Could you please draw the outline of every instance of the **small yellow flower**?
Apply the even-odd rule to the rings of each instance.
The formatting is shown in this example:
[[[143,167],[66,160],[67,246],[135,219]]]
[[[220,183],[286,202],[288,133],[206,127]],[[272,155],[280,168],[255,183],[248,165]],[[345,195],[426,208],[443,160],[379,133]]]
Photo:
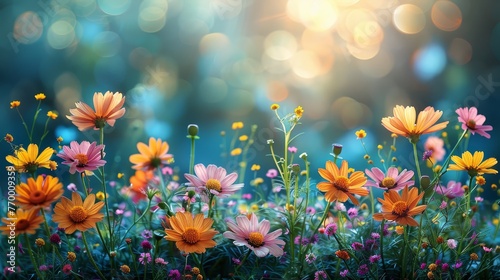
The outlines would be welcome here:
[[[271,110],[275,110],[279,109],[280,106],[277,104],[273,104],[270,106]]]
[[[366,134],[365,130],[362,129],[357,131],[356,130],[355,134],[357,137],[357,139],[361,139],[365,138],[367,134]]]
[[[59,143],[63,142],[64,139],[60,136],[58,137],[57,137],[56,141]]]
[[[243,142],[248,140],[248,136],[246,135],[242,135],[239,137],[239,141]]]
[[[203,280],[204,279],[202,275],[200,274],[199,273],[196,277],[196,280]]]
[[[49,111],[47,114],[48,117],[52,119],[56,119],[58,116],[58,114],[57,113],[53,111]]]
[[[391,136],[393,138],[397,138],[398,136],[396,133],[392,133]]]
[[[11,102],[10,103],[10,108],[12,109],[20,106],[21,102],[16,100]]]
[[[392,157],[392,162],[396,162],[397,160],[397,158],[396,157]]]
[[[362,203],[360,206],[360,209],[363,210],[368,210],[368,205],[366,203]]]
[[[44,239],[40,238],[37,238],[35,241],[36,246],[38,247],[42,247],[46,244],[45,243]]]
[[[193,267],[191,271],[194,275],[196,275],[200,274],[200,269],[197,267]]]
[[[482,176],[476,176],[476,184],[482,186],[486,184],[486,181],[484,177]]]
[[[44,93],[39,93],[34,96],[36,100],[44,100],[46,97]]]
[[[435,263],[431,263],[428,267],[429,270],[432,271],[436,270],[437,269],[437,265]]]
[[[233,122],[232,126],[232,130],[236,130],[241,129],[244,127],[244,123],[242,122]]]
[[[118,179],[120,179],[124,177],[124,173],[118,173],[117,176]]]
[[[295,115],[299,118],[301,118],[303,114],[304,111],[302,107],[301,106],[297,106],[294,110]]]
[[[404,226],[396,226],[395,230],[397,234],[402,235],[404,232]]]
[[[286,210],[290,212],[294,211],[294,206],[290,204],[286,204],[285,207]]]
[[[373,164],[373,160],[368,160],[368,164]]]
[[[470,255],[470,259],[473,261],[477,261],[479,258],[479,256],[475,253],[471,253]]]
[[[491,184],[491,189],[493,190],[495,190],[499,187],[495,184]]]
[[[257,186],[261,185],[264,181],[262,178],[258,177],[253,180],[251,185],[256,186]]]
[[[56,170],[58,166],[57,162],[53,161],[50,161],[49,164],[49,169],[52,171]]]
[[[259,166],[261,165],[255,164],[254,163],[251,167],[251,171],[256,171],[260,170],[261,167]]]
[[[241,154],[242,153],[242,149],[240,148],[236,148],[234,149],[230,152],[231,156],[237,156]]]
[[[444,138],[446,138],[448,136],[447,132],[442,132],[441,136]]]
[[[251,206],[251,210],[254,212],[258,211],[259,210],[259,206],[255,204],[252,204]]]
[[[427,274],[428,279],[435,279],[434,276],[434,275],[430,270]]]
[[[130,272],[130,267],[127,265],[122,265],[121,267],[120,265],[120,270],[125,274],[131,273]]]
[[[7,133],[5,137],[4,136],[4,140],[8,143],[12,143],[14,140],[14,139],[12,135]]]
[[[365,153],[364,158],[366,160],[370,159],[370,157],[367,153],[366,155]]]
[[[450,207],[455,207],[457,205],[455,201],[451,201],[450,203]]]
[[[97,199],[102,201],[103,200],[105,199],[105,194],[101,191],[100,191],[96,193],[96,197]]]
[[[498,226],[499,220],[498,218],[494,218],[492,221],[492,224],[496,226],[497,224]],[[498,205],[496,204],[495,204],[493,205]]]
[[[442,167],[441,165],[436,165],[434,168],[434,172],[437,173],[439,173],[441,171]]]
[[[70,262],[74,262],[76,259],[76,254],[73,252],[68,252],[67,254],[67,258]]]
[[[379,144],[378,146],[377,144],[377,149],[382,150],[383,148],[383,146]]]

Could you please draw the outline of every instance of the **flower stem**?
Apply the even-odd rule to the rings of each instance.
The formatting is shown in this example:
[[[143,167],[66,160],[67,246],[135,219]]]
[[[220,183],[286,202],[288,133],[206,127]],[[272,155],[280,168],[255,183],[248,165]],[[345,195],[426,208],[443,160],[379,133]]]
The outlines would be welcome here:
[[[412,141],[413,151],[414,159],[416,167],[417,173],[416,184],[414,185],[419,186],[421,175],[422,177],[421,173],[420,166],[418,158],[417,147],[416,143],[413,143]],[[426,191],[425,189],[424,191]],[[425,200],[425,197],[424,198]]]
[[[406,266],[406,253],[407,251],[406,246],[407,248],[408,234],[409,226],[406,226],[404,230],[404,235],[403,248],[402,265],[401,267],[402,271],[402,279],[405,279],[407,267]]]
[[[136,220],[134,222],[127,230],[123,236],[119,244],[123,243],[123,242],[125,239],[130,230],[142,219],[149,210],[151,205],[151,200],[148,200],[148,204],[146,208],[139,218]]]
[[[101,280],[105,280],[106,278],[102,273],[97,265],[94,260],[92,256],[92,254],[89,248],[86,237],[85,232],[82,231],[81,233],[82,235],[82,239],[88,256],[91,263],[94,267]]]
[[[30,257],[32,263],[34,267],[36,273],[39,279],[45,279],[44,275],[39,271],[39,267],[33,255],[33,252],[30,241],[29,242],[28,236],[25,232],[24,235],[25,241],[28,247],[28,253]]]
[[[194,173],[194,169],[195,151],[195,137],[191,136],[191,144],[190,157],[189,174],[193,174]]]
[[[47,235],[50,239],[50,235],[51,236],[49,227],[47,221],[44,209],[42,208],[40,208],[42,215],[44,219],[44,227]],[[53,247],[61,262],[63,261],[63,258],[58,249],[54,244]]]
[[[381,226],[380,243],[380,254],[382,262],[383,270],[384,268],[384,273],[386,273],[386,266],[384,258],[383,250],[384,246],[383,242],[384,236],[384,225],[385,219],[382,219]]]
[[[104,198],[106,214],[106,218],[108,226],[109,236],[109,242],[110,244],[108,248],[107,253],[111,260],[111,271],[113,271],[114,267],[114,260],[115,259],[110,256],[110,250],[114,250],[113,228],[111,224],[111,218],[109,212],[108,200],[108,196],[106,188],[106,180],[105,176],[104,165],[100,167],[102,188],[104,193]],[[99,129],[100,133],[100,144],[104,146],[104,130],[105,129],[101,128]],[[105,158],[104,157],[104,149],[101,149],[101,159]]]
[[[252,251],[249,249],[248,248],[247,252],[244,257],[240,263],[235,269],[235,273],[236,275],[239,269],[244,263]]]

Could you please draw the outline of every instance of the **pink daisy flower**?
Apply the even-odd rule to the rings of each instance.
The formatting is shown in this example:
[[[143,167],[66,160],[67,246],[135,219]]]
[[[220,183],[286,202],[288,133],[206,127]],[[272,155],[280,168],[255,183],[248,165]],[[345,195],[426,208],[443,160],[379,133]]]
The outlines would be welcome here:
[[[282,233],[281,228],[270,233],[269,234],[270,226],[270,222],[264,219],[259,223],[256,215],[253,212],[250,217],[242,215],[236,218],[236,223],[232,221],[228,221],[227,224],[229,231],[223,232],[223,237],[234,240],[234,244],[238,246],[246,246],[255,253],[257,257],[264,257],[269,254],[278,257],[283,255],[283,249],[279,245],[285,246],[284,240],[277,239]]]
[[[435,192],[441,195],[445,196],[449,199],[453,199],[457,197],[462,197],[464,194],[464,189],[463,191],[461,182],[449,181],[446,187],[439,185],[435,187]]]
[[[392,190],[397,191],[402,189],[407,186],[412,186],[415,182],[409,179],[413,178],[414,172],[412,171],[408,171],[405,169],[399,173],[397,167],[391,167],[388,169],[387,174],[384,174],[383,171],[375,167],[370,170],[366,169],[365,172],[372,180],[368,180],[365,186],[370,186],[382,189],[387,191]]]
[[[228,175],[225,169],[211,164],[206,167],[202,164],[198,164],[194,166],[195,176],[191,174],[185,174],[185,178],[200,192],[207,194],[211,193],[219,197],[227,197],[235,193],[235,192],[243,187],[243,183],[237,184],[233,184],[236,180],[238,176],[237,173],[234,172]]]
[[[69,172],[73,175],[76,171],[80,173],[87,171],[92,171],[104,165],[107,162],[101,158],[101,152],[104,148],[104,145],[99,145],[95,142],[89,143],[88,141],[84,141],[79,144],[75,141],[71,141],[70,146],[63,146],[63,152],[57,154],[57,156],[65,160],[61,163],[68,165],[70,168]]]
[[[471,131],[472,134],[478,133],[480,135],[485,137],[489,139],[491,135],[485,131],[489,131],[493,130],[492,126],[488,125],[483,125],[486,119],[484,115],[477,114],[477,107],[472,107],[470,108],[460,108],[455,111],[458,115],[458,119],[462,124],[462,129]]]
[[[430,158],[435,161],[442,161],[446,153],[446,151],[444,148],[444,141],[440,138],[435,136],[431,136],[429,137],[428,137],[424,145],[424,149],[427,151],[432,151]]]

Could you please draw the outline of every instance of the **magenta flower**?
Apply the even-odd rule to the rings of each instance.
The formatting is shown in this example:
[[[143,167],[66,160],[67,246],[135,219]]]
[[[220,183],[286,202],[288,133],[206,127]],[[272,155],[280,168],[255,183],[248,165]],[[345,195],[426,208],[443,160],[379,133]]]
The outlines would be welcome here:
[[[409,179],[413,178],[414,172],[412,171],[408,171],[405,169],[398,174],[398,169],[395,167],[390,167],[388,170],[386,175],[378,168],[375,167],[370,170],[366,169],[365,172],[372,180],[368,180],[365,186],[370,186],[382,189],[387,191],[392,190],[397,191],[402,189],[407,186],[412,186],[415,182]]]
[[[231,195],[243,187],[243,184],[233,184],[236,180],[238,176],[237,173],[234,172],[228,175],[225,169],[211,164],[206,167],[202,164],[198,164],[194,166],[195,176],[191,174],[185,174],[185,177],[193,186],[197,188],[197,191],[206,194],[213,194],[219,197],[226,197]]]
[[[266,178],[267,177],[272,179],[278,176],[278,171],[275,169],[269,169],[266,174]]]
[[[464,189],[463,191],[461,182],[449,181],[446,187],[439,185],[435,187],[435,192],[441,195],[445,196],[449,199],[453,199],[457,197],[462,197],[464,194]]]
[[[57,156],[65,160],[61,163],[68,165],[70,168],[69,172],[73,175],[76,171],[80,173],[87,171],[92,171],[104,165],[107,162],[101,158],[101,152],[103,157],[104,155],[103,150],[105,145],[99,145],[95,142],[90,143],[87,141],[82,141],[80,145],[76,141],[72,141],[69,146],[63,146],[63,152],[57,154]]]
[[[486,119],[484,115],[477,114],[477,107],[472,107],[470,108],[460,108],[455,111],[458,115],[458,119],[462,124],[462,129],[471,131],[472,134],[478,133],[480,135],[485,137],[489,139],[491,135],[485,131],[489,131],[493,130],[492,126],[488,125],[483,125]]]
[[[236,218],[236,223],[232,221],[228,221],[227,224],[229,231],[224,232],[223,236],[229,239],[233,239],[236,246],[246,246],[255,253],[257,257],[265,257],[266,255],[270,254],[276,257],[283,255],[283,249],[279,245],[285,246],[284,240],[277,239],[282,233],[281,228],[270,233],[269,234],[270,226],[270,222],[264,219],[259,223],[256,215],[253,212],[250,217],[242,215]]]

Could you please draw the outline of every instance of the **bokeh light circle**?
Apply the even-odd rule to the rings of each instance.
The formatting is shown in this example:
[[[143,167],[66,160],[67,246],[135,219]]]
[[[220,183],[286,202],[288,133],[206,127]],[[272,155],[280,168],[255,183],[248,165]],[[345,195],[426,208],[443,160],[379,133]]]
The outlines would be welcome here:
[[[467,63],[471,60],[473,51],[472,49],[472,45],[467,41],[461,38],[456,38],[452,40],[448,49],[448,55],[456,64],[463,65]]]
[[[148,33],[154,33],[160,31],[165,25],[166,21],[166,17],[168,9],[168,2],[164,1],[153,0],[149,0],[142,3],[139,9],[138,23],[141,30]]]
[[[454,3],[450,1],[446,1],[440,0],[435,3],[432,7],[431,14],[432,21],[436,27],[444,31],[454,31],[458,29],[461,25],[462,21],[462,13],[459,7]]]
[[[41,19],[37,13],[31,11],[27,11],[18,16],[14,24],[13,32],[13,36],[15,40],[23,44],[31,44],[37,41],[41,36],[43,32],[43,24]]]
[[[49,28],[47,36],[47,40],[50,46],[55,49],[63,49],[68,47],[72,44],[75,39],[75,31],[74,27],[69,22],[62,20],[58,20],[52,24]]]
[[[418,33],[423,30],[425,26],[425,22],[426,22],[424,13],[421,8],[415,5],[411,4],[404,4],[397,7],[394,12],[393,17],[393,21],[396,28],[403,33],[410,34],[414,34]]]
[[[289,92],[287,86],[284,82],[276,80],[277,81],[272,81],[268,82],[267,87],[267,98],[272,102],[281,102],[287,99],[289,95]]]
[[[298,76],[302,78],[308,79],[316,77],[320,73],[321,65],[318,56],[314,52],[306,50],[301,50],[295,54],[291,61],[292,71]]]
[[[305,1],[304,0],[299,3],[299,13],[300,21],[303,25],[312,30],[317,31],[325,31],[331,29],[337,21],[338,13],[337,9],[332,1],[323,0]]]
[[[297,41],[295,37],[290,33],[286,31],[282,30],[278,30],[271,33],[267,36],[264,42],[265,53],[270,57],[276,60],[286,60],[291,58],[295,53],[297,49]]]
[[[201,96],[201,100],[207,103],[215,103],[222,102],[226,98],[228,91],[228,87],[225,81],[219,78],[215,77],[208,77],[201,81],[199,88],[199,95]]]
[[[112,16],[120,15],[126,12],[130,6],[131,2],[131,0],[98,0],[98,4],[100,9],[105,13],[109,15],[114,15]]]
[[[95,38],[93,48],[98,55],[102,57],[110,57],[116,55],[120,51],[121,47],[121,40],[118,34],[114,32],[109,31],[105,31],[98,34]]]

